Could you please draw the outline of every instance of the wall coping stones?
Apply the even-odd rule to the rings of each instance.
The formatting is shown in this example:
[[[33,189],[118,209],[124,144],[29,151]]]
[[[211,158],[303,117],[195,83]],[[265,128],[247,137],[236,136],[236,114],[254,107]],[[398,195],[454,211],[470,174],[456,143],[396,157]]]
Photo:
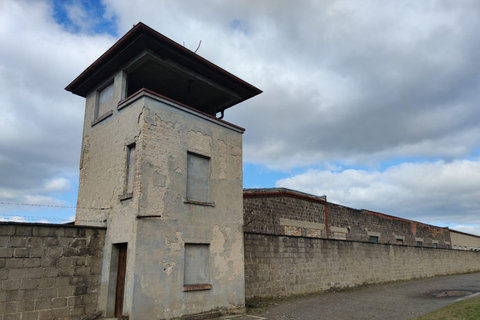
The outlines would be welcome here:
[[[81,225],[67,224],[60,224],[40,223],[35,223],[17,222],[13,222],[9,221],[7,222],[0,222],[0,225],[24,226],[41,227],[55,227],[76,228],[80,228],[97,229],[101,229],[106,230],[107,228],[108,227],[94,226]]]

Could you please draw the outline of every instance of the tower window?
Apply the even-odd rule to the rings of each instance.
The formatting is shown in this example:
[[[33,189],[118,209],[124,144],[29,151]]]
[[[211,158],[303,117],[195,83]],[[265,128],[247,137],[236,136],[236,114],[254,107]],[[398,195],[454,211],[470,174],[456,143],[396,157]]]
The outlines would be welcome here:
[[[185,244],[184,274],[184,291],[201,290],[205,290],[213,288],[210,283],[209,276],[208,268],[209,262],[209,244]]]
[[[125,189],[126,193],[133,193],[133,188],[135,176],[135,144],[132,144],[127,147],[127,157],[126,170],[126,174]]]
[[[133,198],[133,194],[135,178],[135,161],[136,163],[135,154],[135,143],[134,143],[127,146],[126,162],[125,171],[125,179],[123,191],[123,194],[118,197],[120,201]]]
[[[209,203],[209,191],[210,169],[210,158],[191,153],[187,153],[187,200],[190,201]]]

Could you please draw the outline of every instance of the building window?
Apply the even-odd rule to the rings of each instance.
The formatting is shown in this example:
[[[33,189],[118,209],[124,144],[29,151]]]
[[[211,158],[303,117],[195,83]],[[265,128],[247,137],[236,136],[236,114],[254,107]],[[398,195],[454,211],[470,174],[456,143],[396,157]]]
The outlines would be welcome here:
[[[446,248],[449,249],[450,249],[450,245],[448,244],[446,244]]]
[[[438,248],[438,244],[437,243],[433,243],[433,248]]]
[[[456,245],[453,245],[453,249],[456,249]]]
[[[332,239],[341,240],[346,240],[347,238],[347,234],[344,232],[333,232],[331,239],[332,237]]]
[[[133,198],[133,194],[135,179],[135,166],[136,158],[135,153],[136,147],[135,143],[134,143],[127,146],[126,162],[125,169],[125,177],[123,190],[123,194],[118,197],[120,201]]]
[[[95,100],[94,119],[91,125],[93,126],[107,118],[113,114],[113,104],[114,84],[113,80],[105,86],[97,90]]]
[[[136,145],[132,144],[127,147],[127,153],[126,170],[125,191],[127,193],[133,193],[133,188],[135,176],[135,153]]]
[[[184,291],[207,290],[212,288],[209,278],[209,244],[185,244],[184,274]]]
[[[416,245],[418,246],[422,246],[423,244],[423,242],[421,241],[417,241]]]
[[[378,243],[378,236],[369,236],[369,242],[376,243]]]
[[[403,245],[404,243],[403,239],[396,239],[396,244],[399,245]]]
[[[191,153],[187,153],[187,200],[195,202],[209,203],[209,191],[210,169],[210,158]]]
[[[113,82],[108,85],[97,92],[97,101],[95,111],[95,119],[99,118],[101,116],[111,110],[112,110],[112,104],[114,88]]]

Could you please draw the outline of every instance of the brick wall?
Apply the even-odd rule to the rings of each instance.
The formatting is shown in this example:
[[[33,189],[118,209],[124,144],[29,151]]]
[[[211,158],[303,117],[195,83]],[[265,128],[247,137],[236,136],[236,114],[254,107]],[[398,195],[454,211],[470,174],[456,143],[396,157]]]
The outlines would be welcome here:
[[[0,319],[35,320],[50,319],[81,319],[96,312],[98,291],[100,285],[105,229],[101,228],[64,225],[21,224],[14,223],[0,223]]]
[[[267,234],[285,234],[285,225],[280,224],[280,219],[288,219],[307,222],[325,224],[324,203],[321,197],[317,197],[313,196],[309,197],[305,194],[287,189],[280,188],[276,189],[244,189],[244,222],[245,224],[244,231]],[[306,230],[300,230],[301,232],[306,233]],[[327,236],[323,231],[322,236]]]
[[[424,224],[417,222],[366,210],[355,209],[333,203],[327,202],[325,197],[319,197],[283,188],[276,188],[272,189],[244,189],[244,231],[254,233],[301,236],[308,237],[327,238],[327,229],[329,238],[333,238],[356,241],[369,241],[371,235],[378,237],[378,242],[396,244],[399,239],[406,245],[416,245],[417,241],[421,241],[423,246],[432,247],[436,244],[438,248],[446,248],[450,245],[450,235],[448,229]]]
[[[245,264],[246,298],[282,296],[320,291],[336,287],[349,287],[369,283],[378,283],[392,281],[476,271],[480,271],[480,252],[472,252],[409,246],[308,238],[300,237],[245,233]]]

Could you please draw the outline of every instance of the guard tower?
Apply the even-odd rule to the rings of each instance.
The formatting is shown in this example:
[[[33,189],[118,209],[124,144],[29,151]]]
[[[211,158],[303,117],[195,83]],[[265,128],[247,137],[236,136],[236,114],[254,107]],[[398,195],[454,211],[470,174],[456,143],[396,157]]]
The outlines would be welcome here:
[[[131,320],[168,319],[215,310],[244,308],[244,286],[242,178],[242,136],[244,129],[222,120],[224,110],[256,95],[261,91],[143,24],[139,23],[65,88],[69,91],[86,98],[76,225],[107,226],[101,286],[98,307],[107,318],[129,315]],[[108,208],[101,211],[93,208]]]

